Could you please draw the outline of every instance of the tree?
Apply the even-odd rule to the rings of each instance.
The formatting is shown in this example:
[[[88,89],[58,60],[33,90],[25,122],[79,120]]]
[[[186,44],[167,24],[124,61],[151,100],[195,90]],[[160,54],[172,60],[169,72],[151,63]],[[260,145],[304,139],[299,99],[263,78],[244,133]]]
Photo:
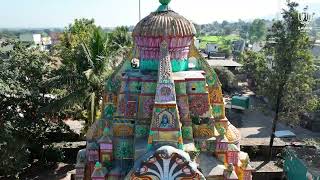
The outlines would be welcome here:
[[[48,93],[48,89],[39,85],[51,72],[50,59],[47,54],[36,49],[28,49],[20,44],[15,42],[14,50],[10,51],[7,59],[0,59],[0,97],[1,101],[0,106],[0,166],[0,174],[8,176],[18,176],[21,171],[29,165],[35,158],[44,164],[47,158],[45,155],[47,149],[44,145],[49,143],[47,136],[47,132],[62,131],[58,124],[52,123],[45,113],[40,112],[40,108],[48,105],[51,99]],[[59,161],[58,156],[56,161]]]
[[[275,116],[273,121],[271,139],[270,137],[269,159],[271,158],[272,147],[275,135],[274,134],[279,117],[283,120],[291,123],[298,122],[292,120],[298,120],[300,113],[305,112],[310,108],[309,106],[313,99],[311,92],[314,81],[313,76],[314,67],[312,57],[310,50],[310,42],[307,33],[303,30],[304,26],[299,20],[297,8],[298,4],[294,2],[287,2],[288,10],[283,10],[283,21],[275,21],[267,37],[266,52],[273,57],[271,60],[273,65],[272,69],[265,80],[264,88],[265,92],[264,94],[273,102],[273,106],[275,110]]]
[[[249,33],[249,37],[252,42],[256,42],[262,40],[264,38],[267,31],[265,20],[261,19],[255,19],[252,23],[250,27]]]
[[[119,26],[121,27],[118,27],[113,31],[111,33],[107,34],[106,51],[106,53],[109,57],[111,68],[113,69],[118,65],[119,61],[119,54],[128,50],[128,47],[132,47],[133,43],[131,35],[130,36],[128,27],[123,26]]]
[[[222,85],[223,90],[229,92],[230,92],[235,88],[234,84],[235,78],[235,76],[231,71],[224,67],[216,67],[218,68],[214,68],[214,69],[217,74]]]
[[[248,39],[250,27],[250,23],[242,21],[243,20],[239,20],[238,22],[239,34],[242,39]]]
[[[59,111],[70,108],[74,106],[79,106],[87,113],[86,124],[87,129],[95,120],[104,88],[104,82],[117,64],[117,56],[127,49],[127,46],[131,46],[132,42],[128,35],[128,29],[124,27],[120,27],[110,34],[105,34],[100,27],[96,27],[93,23],[93,21],[84,20],[80,21],[76,20],[74,24],[69,26],[65,33],[68,38],[63,39],[63,42],[58,50],[58,55],[62,60],[61,68],[56,71],[54,76],[48,79],[44,84],[49,87],[62,90],[64,93],[56,100],[44,109],[44,111]]]
[[[267,59],[264,53],[262,52],[245,51],[240,57],[240,61],[241,61],[243,65],[242,70],[243,71],[247,74],[248,78],[250,79],[254,88],[257,88],[258,91],[262,89],[261,84],[263,83],[267,76],[269,72],[269,70],[267,66]]]
[[[80,43],[84,42],[87,43],[91,35],[96,27],[93,19],[86,19],[82,18],[84,19],[75,19],[73,24],[70,24],[64,31],[61,40],[61,45],[65,47],[73,49],[77,47]]]

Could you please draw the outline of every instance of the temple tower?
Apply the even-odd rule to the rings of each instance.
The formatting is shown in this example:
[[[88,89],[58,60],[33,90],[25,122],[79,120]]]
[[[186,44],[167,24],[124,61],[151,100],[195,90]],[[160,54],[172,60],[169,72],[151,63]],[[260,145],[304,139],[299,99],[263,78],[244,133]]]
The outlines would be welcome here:
[[[163,40],[160,46],[160,60],[158,68],[158,82],[156,90],[155,101],[150,129],[148,145],[149,150],[152,146],[152,145],[159,144],[162,142],[168,143],[169,141],[173,145],[181,149],[182,149],[182,143],[181,124],[177,105],[174,80],[172,76],[172,69],[170,61],[170,55],[167,41]]]

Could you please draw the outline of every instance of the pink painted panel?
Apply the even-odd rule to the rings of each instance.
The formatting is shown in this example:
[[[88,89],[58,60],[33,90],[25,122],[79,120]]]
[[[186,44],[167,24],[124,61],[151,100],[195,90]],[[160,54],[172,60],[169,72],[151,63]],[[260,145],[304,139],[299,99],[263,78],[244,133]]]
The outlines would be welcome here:
[[[102,149],[107,150],[112,149],[112,144],[109,144],[104,143],[100,144],[100,149]]]

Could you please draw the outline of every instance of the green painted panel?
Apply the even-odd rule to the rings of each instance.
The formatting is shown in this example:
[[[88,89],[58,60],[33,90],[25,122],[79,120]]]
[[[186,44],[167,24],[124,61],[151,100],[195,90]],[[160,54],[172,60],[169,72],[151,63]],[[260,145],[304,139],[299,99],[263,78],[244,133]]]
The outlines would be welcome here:
[[[192,140],[193,139],[193,135],[192,126],[187,126],[189,127],[183,126],[182,129],[182,133],[183,139]]]
[[[172,61],[171,59],[172,71],[175,72],[181,71],[188,70],[188,59],[180,60],[173,59]],[[152,60],[144,59],[140,61],[140,69],[143,70],[158,70],[159,62],[159,60]]]
[[[174,72],[183,71],[188,70],[188,59],[183,59],[185,60],[171,60],[172,70]]]
[[[129,84],[129,92],[138,93],[141,91],[141,86],[140,82],[136,81],[130,81]]]
[[[177,95],[186,94],[186,83],[184,82],[178,82],[180,83],[175,83],[175,90]]]
[[[206,93],[207,91],[206,86],[206,82],[204,81],[191,81],[187,82],[187,92],[192,94],[193,93]]]
[[[135,137],[139,138],[142,137],[147,137],[149,132],[149,126],[147,125],[136,125],[135,130]]]
[[[145,93],[155,94],[156,90],[157,84],[156,82],[142,82],[142,92]]]
[[[133,158],[133,146],[132,142],[128,140],[123,139],[117,143],[115,147],[114,154],[115,159],[122,159]]]
[[[159,60],[149,60],[143,59],[142,61],[141,59],[139,66],[141,70],[158,70],[158,68]]]
[[[212,113],[215,119],[216,118],[222,118],[223,112],[223,105],[213,105],[212,108]]]

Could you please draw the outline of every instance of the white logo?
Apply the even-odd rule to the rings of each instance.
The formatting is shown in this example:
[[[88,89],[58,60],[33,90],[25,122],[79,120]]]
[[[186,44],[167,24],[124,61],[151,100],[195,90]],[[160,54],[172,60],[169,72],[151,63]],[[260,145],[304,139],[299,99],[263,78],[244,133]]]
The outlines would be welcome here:
[[[305,30],[310,29],[312,28],[310,27],[308,27],[312,20],[313,20],[314,14],[315,13],[311,14],[307,12],[308,7],[307,7],[303,9],[305,10],[304,11],[300,13],[298,13],[298,16],[300,23],[304,25],[303,29]]]
[[[131,67],[135,69],[139,67],[139,60],[135,58],[131,60]]]

